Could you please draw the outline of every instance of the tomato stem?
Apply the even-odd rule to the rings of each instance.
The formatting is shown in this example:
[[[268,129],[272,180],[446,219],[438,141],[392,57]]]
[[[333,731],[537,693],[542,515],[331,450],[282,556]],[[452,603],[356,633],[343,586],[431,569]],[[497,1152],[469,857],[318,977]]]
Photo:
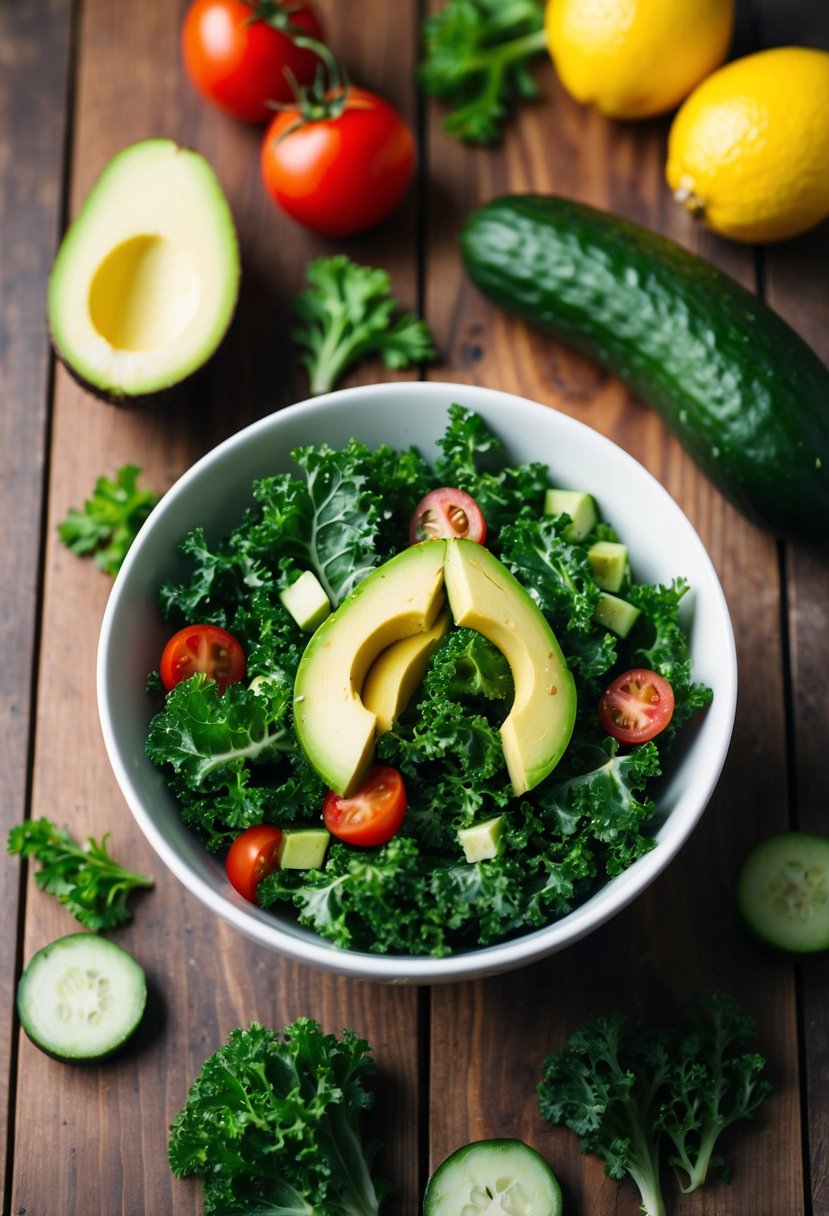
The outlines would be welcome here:
[[[259,22],[266,24],[292,38],[294,34],[303,32],[302,27],[291,24],[291,16],[302,9],[302,5],[298,3],[281,3],[277,0],[242,0],[252,11],[245,24],[249,25]]]
[[[285,74],[289,81],[295,99],[290,103],[267,102],[268,106],[275,110],[298,110],[298,120],[279,135],[279,140],[283,139],[304,124],[338,118],[345,110],[348,100],[350,84],[346,70],[326,45],[303,32],[290,34],[294,46],[310,51],[320,59],[312,84],[300,86],[291,72],[286,69]]]

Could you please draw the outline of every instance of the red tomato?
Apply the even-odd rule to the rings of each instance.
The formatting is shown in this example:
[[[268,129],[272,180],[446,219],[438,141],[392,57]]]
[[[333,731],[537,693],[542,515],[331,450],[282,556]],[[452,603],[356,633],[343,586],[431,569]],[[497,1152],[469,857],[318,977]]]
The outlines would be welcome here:
[[[675,701],[672,687],[667,680],[655,672],[644,669],[633,669],[617,677],[604,692],[599,703],[599,715],[602,726],[608,733],[621,742],[634,744],[650,740],[667,727],[673,715]]]
[[[261,0],[257,3],[244,0],[194,0],[186,13],[181,34],[181,52],[185,70],[192,84],[205,98],[238,119],[263,123],[275,112],[266,102],[291,103],[294,97],[290,73],[300,85],[313,81],[319,60],[315,52],[295,45],[288,33],[282,32],[282,26],[297,27],[303,36],[320,41],[323,35],[319,21],[310,6],[303,2],[286,4],[279,0]]]
[[[344,109],[335,116],[313,119],[303,115],[300,107],[280,111],[268,128],[261,151],[261,170],[266,189],[276,203],[292,218],[310,230],[329,237],[343,237],[369,229],[385,219],[400,203],[410,183],[414,166],[414,143],[411,131],[399,113],[382,98],[362,88],[349,87]]]
[[[410,524],[410,540],[412,544],[425,540],[444,538],[467,538],[482,544],[486,536],[486,525],[484,517],[478,505],[470,495],[461,490],[449,487],[442,487],[432,491],[423,498],[416,508]]]
[[[329,832],[341,840],[355,845],[374,846],[387,842],[399,830],[404,818],[407,802],[406,792],[401,773],[389,766],[378,766],[373,768],[358,789],[349,797],[343,797],[332,791],[328,791],[323,806],[323,820]]]
[[[197,624],[185,628],[176,633],[167,643],[162,654],[160,666],[160,677],[168,692],[181,681],[199,672],[203,673],[216,682],[223,693],[230,683],[240,682],[244,677],[246,666],[245,657],[240,643],[228,632],[217,626],[206,624]]]
[[[262,823],[246,829],[232,843],[226,861],[226,871],[229,880],[238,893],[251,902],[256,902],[256,892],[259,882],[278,867],[278,852],[282,837],[282,829]]]

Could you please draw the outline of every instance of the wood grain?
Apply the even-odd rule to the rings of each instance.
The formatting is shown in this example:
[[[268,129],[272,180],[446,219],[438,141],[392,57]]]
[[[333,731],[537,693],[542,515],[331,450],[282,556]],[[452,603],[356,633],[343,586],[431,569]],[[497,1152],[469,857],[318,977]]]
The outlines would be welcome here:
[[[73,6],[70,0],[42,0],[28,5],[0,5],[0,347],[0,505],[2,565],[0,588],[0,652],[3,656],[0,690],[0,827],[3,836],[25,817],[30,773],[33,690],[38,628],[42,521],[46,491],[51,360],[46,329],[47,278],[60,226],[63,202],[61,187],[64,144],[68,123],[70,52]],[[14,979],[18,964],[18,917],[25,905],[25,868],[15,858],[0,868],[0,902],[5,910],[5,928],[0,947],[0,1127],[5,1127],[16,1076],[16,1046],[14,1040]],[[0,1179],[6,1180],[7,1135],[0,1136]]]

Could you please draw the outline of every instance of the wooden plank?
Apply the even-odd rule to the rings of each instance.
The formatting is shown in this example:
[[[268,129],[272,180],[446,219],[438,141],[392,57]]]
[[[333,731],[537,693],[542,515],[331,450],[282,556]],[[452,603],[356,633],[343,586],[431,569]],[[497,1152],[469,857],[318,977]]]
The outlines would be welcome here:
[[[49,385],[51,363],[45,316],[46,283],[61,219],[61,182],[70,60],[72,0],[33,0],[28,5],[0,5],[0,266],[0,501],[3,535],[4,575],[0,589],[0,646],[3,656],[0,704],[0,828],[4,843],[9,828],[25,819],[29,777],[33,670],[39,598],[40,525],[43,508]],[[5,930],[0,948],[0,1122],[6,1127],[16,1062],[13,1038],[14,990],[22,867],[12,860],[0,869],[0,900],[5,911]],[[7,1137],[0,1138],[0,1185],[5,1190]]]
[[[790,546],[785,558],[792,701],[792,786],[795,798],[791,826],[818,833],[826,833],[825,725],[829,718],[829,690],[820,675],[829,663],[829,571],[825,547]],[[829,1214],[829,1127],[826,1116],[829,1099],[829,962],[821,958],[807,960],[801,969],[801,1027],[807,1121],[806,1158],[808,1162],[812,1216]],[[825,224],[799,238],[764,249],[765,297],[829,366],[829,300],[826,289],[829,260],[829,225]],[[803,45],[829,51],[829,9],[800,3],[785,13],[769,0],[758,0],[758,30],[762,46]]]
[[[657,418],[609,376],[491,306],[465,281],[455,247],[458,225],[472,206],[496,194],[526,190],[558,193],[608,208],[695,247],[741,280],[753,286],[751,255],[698,233],[670,204],[662,177],[667,119],[644,124],[614,124],[574,104],[559,87],[548,64],[537,67],[542,99],[511,123],[501,148],[485,150],[462,149],[439,130],[439,116],[432,106],[429,152],[435,191],[427,242],[427,264],[441,269],[427,281],[426,317],[436,329],[445,359],[434,377],[476,383],[520,393],[569,413],[618,441],[665,484],[700,532],[724,585],[737,636],[741,689],[731,757],[700,828],[661,879],[618,918],[575,947],[520,973],[433,994],[431,1165],[468,1139],[490,1135],[521,1135],[547,1155],[562,1178],[568,1208],[636,1212],[637,1198],[629,1186],[616,1191],[595,1160],[581,1157],[571,1134],[544,1126],[533,1093],[543,1059],[583,1017],[617,1008],[668,1019],[695,988],[730,991],[757,1017],[776,1085],[776,1097],[750,1134],[734,1140],[735,1182],[729,1189],[715,1182],[691,1198],[669,1195],[669,1211],[778,1213],[803,1207],[793,973],[784,964],[771,972],[757,991],[757,958],[736,930],[730,902],[737,867],[754,833],[786,826],[785,722],[782,701],[768,704],[765,662],[782,671],[776,547],[721,499]],[[467,1089],[474,1096],[465,1106],[438,1105],[437,1095]],[[770,1158],[779,1164],[760,1192],[752,1183]],[[758,697],[765,706],[762,725],[755,720]],[[456,1027],[472,1027],[471,1040]]]
[[[60,1067],[22,1042],[13,1197],[13,1210],[182,1214],[201,1211],[197,1182],[174,1183],[166,1161],[167,1129],[201,1064],[232,1027],[256,1019],[279,1028],[300,1013],[318,1018],[328,1031],[350,1025],[370,1041],[383,1079],[376,1118],[386,1147],[379,1166],[397,1186],[389,1216],[413,1210],[417,1188],[417,1144],[408,1131],[418,1123],[418,1000],[416,991],[348,983],[283,960],[241,939],[197,903],[155,859],[126,810],[104,756],[95,703],[95,652],[110,580],[54,543],[56,522],[88,495],[96,477],[130,460],[144,468],[144,481],[162,491],[207,448],[255,418],[306,394],[306,382],[288,342],[291,302],[309,258],[330,249],[278,215],[258,181],[258,133],[212,111],[192,93],[179,68],[177,42],[185,2],[135,5],[124,0],[86,0],[79,35],[78,93],[70,205],[72,215],[105,161],[123,145],[151,135],[168,135],[205,153],[218,172],[236,217],[245,268],[237,321],[205,379],[174,406],[145,412],[114,409],[85,394],[61,370],[56,383],[37,736],[32,811],[68,823],[78,835],[112,833],[113,853],[154,874],[157,888],[139,903],[134,923],[117,937],[148,968],[152,1007],[135,1049],[108,1066],[77,1072]],[[415,101],[411,80],[411,41],[399,33],[413,27],[414,0],[386,8],[367,24],[328,0],[319,4],[330,39],[347,61],[352,76],[383,92],[413,117]],[[406,304],[416,303],[415,195],[391,225],[347,247],[354,257],[384,259]],[[25,956],[74,925],[52,900],[38,893],[31,896],[25,935]],[[361,379],[385,378],[385,370],[368,366]],[[50,1145],[49,1170],[43,1170],[42,1144]]]

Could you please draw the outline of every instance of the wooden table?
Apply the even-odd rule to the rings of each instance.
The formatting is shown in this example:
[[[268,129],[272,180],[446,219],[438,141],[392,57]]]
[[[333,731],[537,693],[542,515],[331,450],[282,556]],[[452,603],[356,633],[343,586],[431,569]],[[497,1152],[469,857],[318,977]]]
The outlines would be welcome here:
[[[637,1212],[635,1191],[606,1179],[597,1160],[580,1155],[574,1136],[541,1121],[534,1092],[541,1060],[582,1017],[616,1008],[666,1017],[696,988],[732,992],[757,1018],[775,1089],[753,1128],[729,1136],[732,1184],[715,1182],[689,1198],[668,1185],[670,1213],[763,1216],[829,1213],[829,960],[771,961],[746,944],[735,927],[731,902],[737,868],[754,841],[788,826],[827,829],[826,729],[829,724],[829,568],[824,554],[775,543],[727,505],[655,417],[611,378],[488,305],[463,278],[455,241],[459,222],[475,203],[505,190],[546,189],[605,206],[693,247],[761,295],[829,359],[829,229],[759,252],[707,236],[673,206],[662,178],[668,120],[615,125],[567,99],[547,62],[538,62],[539,102],[523,108],[498,149],[465,149],[442,133],[440,108],[418,95],[412,79],[424,3],[414,0],[318,0],[331,41],[354,77],[394,100],[420,134],[420,175],[402,211],[374,234],[338,244],[315,239],[279,216],[259,184],[258,133],[214,112],[190,90],[179,65],[177,35],[186,0],[5,0],[0,7],[0,352],[0,513],[3,551],[0,737],[2,827],[45,814],[79,835],[112,833],[113,852],[154,874],[156,886],[118,939],[145,964],[151,981],[151,1015],[133,1050],[110,1065],[83,1069],[57,1064],[33,1048],[13,1019],[14,979],[32,952],[76,925],[14,857],[0,867],[3,907],[0,1052],[6,1129],[0,1137],[6,1213],[30,1216],[182,1216],[202,1210],[198,1183],[174,1181],[166,1161],[167,1128],[202,1063],[234,1027],[255,1018],[276,1028],[305,1013],[333,1031],[352,1025],[374,1048],[384,1171],[396,1185],[388,1216],[415,1216],[429,1171],[455,1146],[482,1136],[518,1136],[537,1146],[555,1166],[569,1213]],[[721,782],[697,832],[663,876],[617,919],[574,948],[504,978],[424,989],[376,986],[327,976],[245,942],[201,906],[155,858],[128,813],[104,755],[95,698],[95,646],[111,580],[57,543],[56,523],[89,495],[96,477],[130,461],[143,467],[145,482],[162,491],[200,455],[237,428],[308,394],[289,336],[291,302],[311,257],[337,248],[391,271],[397,296],[427,317],[440,349],[440,362],[421,374],[515,391],[565,411],[614,438],[661,479],[697,526],[724,585],[737,637],[741,689],[733,744]],[[177,407],[147,412],[113,409],[77,388],[50,355],[45,320],[45,283],[60,234],[106,160],[126,143],[165,134],[204,152],[217,170],[237,219],[245,269],[238,317],[207,380]],[[754,0],[740,12],[736,51],[789,42],[829,47],[825,5]],[[389,379],[382,366],[366,365],[351,381]]]

